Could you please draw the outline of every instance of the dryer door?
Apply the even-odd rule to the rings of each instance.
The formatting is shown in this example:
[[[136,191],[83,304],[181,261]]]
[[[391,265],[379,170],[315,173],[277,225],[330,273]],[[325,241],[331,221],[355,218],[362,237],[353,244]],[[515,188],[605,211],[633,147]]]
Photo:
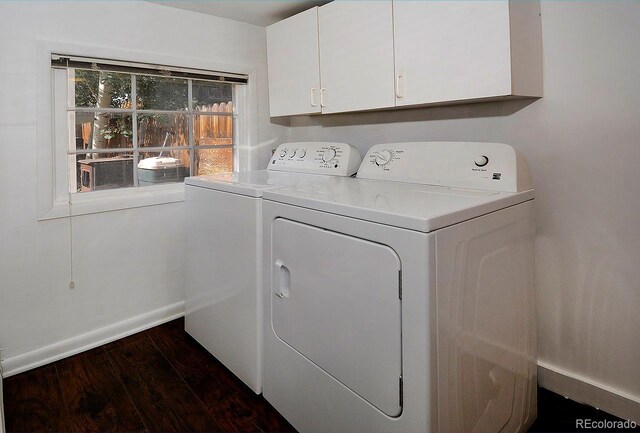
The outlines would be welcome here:
[[[390,416],[397,416],[401,413],[400,386],[402,371],[401,338],[400,259],[394,250],[384,245],[280,218],[274,221],[272,228],[273,267],[272,292],[272,325],[276,335],[303,356],[381,411]]]

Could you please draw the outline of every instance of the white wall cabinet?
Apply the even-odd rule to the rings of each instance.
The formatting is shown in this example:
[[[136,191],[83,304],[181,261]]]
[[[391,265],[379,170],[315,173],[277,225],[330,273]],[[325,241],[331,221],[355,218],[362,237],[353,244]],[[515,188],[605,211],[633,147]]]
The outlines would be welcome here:
[[[338,1],[307,11],[267,28],[271,109],[271,116],[319,113],[334,113],[400,107],[481,101],[513,97],[542,97],[542,42],[539,1],[504,0],[439,2],[425,1],[381,0],[377,1]],[[320,86],[319,92],[314,91],[315,86]]]
[[[271,116],[277,116],[320,113],[320,77],[318,43],[318,6],[267,27],[266,31],[268,52],[268,74]]]
[[[336,1],[320,7],[318,11],[319,19],[320,65],[322,89],[322,113],[333,113],[393,107],[395,103],[394,93],[393,28],[392,0],[375,0],[373,1]]]
[[[511,1],[499,0],[478,2],[473,0],[448,2],[428,1],[394,1],[394,24],[396,91],[396,106],[403,106],[442,103],[514,96],[542,96],[542,46],[539,3],[534,1]]]

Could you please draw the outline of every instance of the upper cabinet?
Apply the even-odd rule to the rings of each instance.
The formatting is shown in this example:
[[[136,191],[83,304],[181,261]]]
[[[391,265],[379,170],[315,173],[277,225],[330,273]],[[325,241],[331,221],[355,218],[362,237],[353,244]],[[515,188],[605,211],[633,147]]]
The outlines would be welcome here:
[[[541,32],[539,3],[532,1],[470,1],[395,1],[393,14],[395,45],[396,105],[401,106],[441,103],[513,96],[542,96],[542,61]]]
[[[269,26],[266,30],[268,53],[268,76],[271,116],[277,116],[320,113],[320,74],[318,44],[318,8],[316,7]]]
[[[318,13],[319,23],[320,62],[322,93],[322,113],[331,113],[393,107],[395,103],[394,96],[393,24],[392,1],[375,1],[336,1],[320,7]]]
[[[333,113],[399,107],[469,102],[514,97],[542,97],[542,40],[539,2],[518,0],[462,1],[381,1],[338,1],[307,11],[267,28],[271,109],[271,116],[317,113]]]

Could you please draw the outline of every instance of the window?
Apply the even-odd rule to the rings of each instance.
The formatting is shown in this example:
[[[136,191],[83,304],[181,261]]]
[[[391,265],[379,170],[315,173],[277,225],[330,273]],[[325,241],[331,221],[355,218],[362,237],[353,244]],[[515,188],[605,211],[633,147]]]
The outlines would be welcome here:
[[[53,104],[62,108],[61,93],[65,92],[64,111],[68,141],[66,149],[68,191],[72,194],[116,189],[180,183],[188,176],[232,171],[237,168],[236,144],[239,119],[236,101],[239,87],[247,82],[246,76],[124,62],[99,60],[57,55],[52,55],[52,66],[56,71],[54,76],[57,81],[64,78],[65,86],[57,85]]]
[[[45,220],[180,202],[184,200],[185,188],[182,182],[143,183],[140,188],[137,165],[152,152],[180,160],[184,171],[188,168],[189,174],[203,173],[212,166],[219,167],[220,158],[230,159],[234,170],[254,170],[259,168],[261,153],[271,142],[258,143],[258,123],[260,108],[258,102],[260,69],[250,58],[247,63],[231,63],[226,59],[177,56],[167,53],[136,51],[107,46],[93,46],[80,43],[45,40],[36,40],[36,171],[25,168],[29,180],[34,178],[37,185],[37,219]],[[133,75],[167,78],[187,81],[187,104],[179,110],[153,109],[142,106],[134,92],[141,83],[133,83]],[[124,91],[98,106],[76,101],[76,70],[126,75],[130,79]],[[162,148],[167,133],[162,136],[159,149],[142,146],[137,130],[143,114],[169,115],[166,110],[187,118],[187,142],[172,141],[171,134]],[[124,183],[133,182],[132,186],[83,192],[78,190],[83,183],[90,184],[92,172],[79,166],[79,153],[84,153],[84,159],[93,159],[99,152],[115,159],[120,157],[128,161],[103,164],[105,170],[118,170]],[[93,120],[80,117],[102,112],[109,113],[110,128],[129,124],[131,133],[124,127],[118,137],[110,136],[110,147],[103,150],[77,147],[81,145],[80,138],[93,145],[91,131]],[[215,106],[216,101],[195,103],[199,83],[231,90],[231,112],[220,113],[220,101],[216,112],[197,108]],[[199,135],[195,128],[198,115],[214,124],[224,116],[231,119],[232,137],[231,145],[211,140],[223,138],[202,128]],[[203,153],[222,154],[218,160],[202,160]],[[147,170],[169,167],[165,159],[164,164],[147,165]],[[180,151],[188,156],[188,167],[179,159]],[[129,106],[116,97],[123,95],[126,100],[137,102]],[[178,177],[183,175],[174,167]],[[145,114],[145,110],[158,112]]]

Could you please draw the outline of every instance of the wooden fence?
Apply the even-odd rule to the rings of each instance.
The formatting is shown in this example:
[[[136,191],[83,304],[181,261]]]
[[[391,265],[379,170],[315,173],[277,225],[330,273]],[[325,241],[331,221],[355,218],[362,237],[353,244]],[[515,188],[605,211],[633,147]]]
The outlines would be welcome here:
[[[188,114],[164,115],[138,113],[138,146],[141,150],[146,147],[165,147],[188,146]],[[195,108],[196,113],[194,117],[194,146],[215,145],[233,145],[233,103],[229,101],[210,105],[203,105]],[[233,167],[233,149],[216,149],[206,150],[196,150],[194,174],[206,174],[223,171],[230,171]],[[113,127],[120,131],[107,140],[106,148],[125,150],[130,138],[131,125],[116,125],[117,120],[112,119]],[[76,136],[82,138],[81,147],[90,151],[92,141],[93,121],[86,121],[79,124]],[[171,156],[180,159],[185,167],[190,167],[189,154],[186,150],[165,151],[163,155]],[[148,152],[140,151],[140,159],[158,155],[158,152]],[[221,114],[197,114],[199,112],[216,113]]]

